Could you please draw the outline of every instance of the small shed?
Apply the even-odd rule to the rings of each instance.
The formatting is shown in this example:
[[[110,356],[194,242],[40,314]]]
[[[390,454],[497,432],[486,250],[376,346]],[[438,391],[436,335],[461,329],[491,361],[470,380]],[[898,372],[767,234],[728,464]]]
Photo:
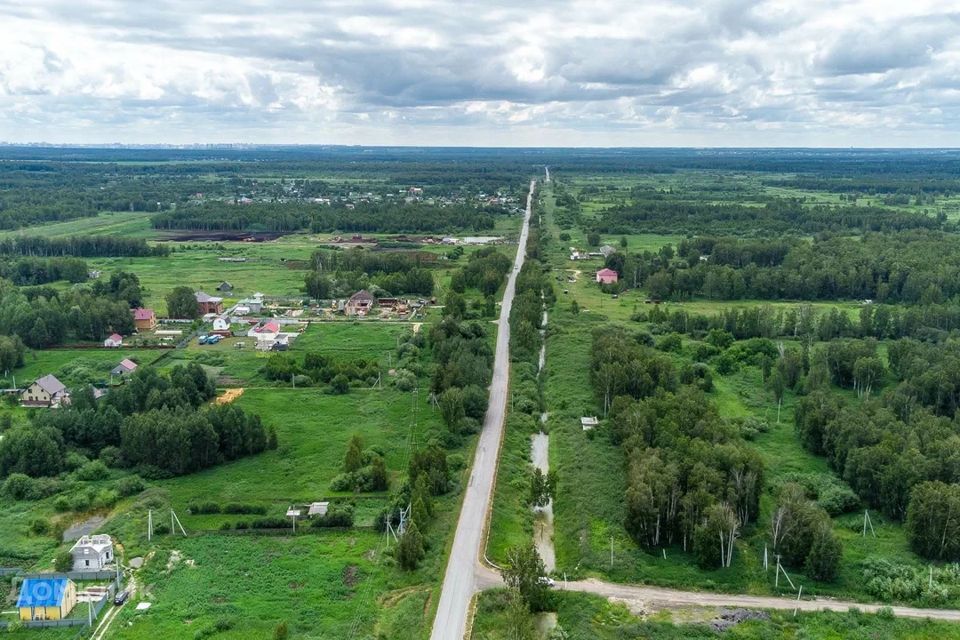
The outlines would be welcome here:
[[[580,419],[582,430],[586,431],[591,430],[599,425],[598,417],[594,416],[585,416]]]
[[[138,365],[130,359],[123,359],[118,365],[111,370],[111,376],[123,376],[131,374],[136,370]]]
[[[329,507],[329,502],[314,502],[309,505],[308,510],[308,517],[321,517],[326,515],[328,511]]]
[[[121,347],[123,343],[123,339],[120,334],[114,333],[104,340],[103,347],[112,348],[116,348]]]
[[[229,320],[223,317],[218,317],[213,320],[213,330],[216,331],[222,332],[224,331],[229,332],[230,328],[230,324]]]
[[[233,290],[233,285],[227,281],[223,281],[218,285],[217,290],[221,292],[229,292]]]

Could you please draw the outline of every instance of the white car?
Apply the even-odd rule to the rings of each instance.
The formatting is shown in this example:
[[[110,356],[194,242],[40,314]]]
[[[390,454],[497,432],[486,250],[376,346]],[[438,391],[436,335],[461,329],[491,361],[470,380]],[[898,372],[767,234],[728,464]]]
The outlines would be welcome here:
[[[538,583],[553,588],[555,585],[555,581],[551,578],[547,576],[542,576],[538,579]]]

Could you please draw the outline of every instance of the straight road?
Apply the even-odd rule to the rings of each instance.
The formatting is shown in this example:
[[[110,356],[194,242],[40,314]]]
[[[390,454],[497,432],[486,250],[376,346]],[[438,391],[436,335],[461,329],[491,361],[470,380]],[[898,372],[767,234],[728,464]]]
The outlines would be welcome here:
[[[466,632],[472,599],[478,587],[477,572],[482,554],[483,532],[489,511],[503,432],[509,380],[509,343],[510,335],[509,318],[515,291],[516,279],[524,261],[532,206],[532,199],[536,181],[532,179],[513,269],[508,277],[500,312],[492,380],[489,390],[489,403],[474,460],[444,578],[440,600],[430,640],[461,640]]]

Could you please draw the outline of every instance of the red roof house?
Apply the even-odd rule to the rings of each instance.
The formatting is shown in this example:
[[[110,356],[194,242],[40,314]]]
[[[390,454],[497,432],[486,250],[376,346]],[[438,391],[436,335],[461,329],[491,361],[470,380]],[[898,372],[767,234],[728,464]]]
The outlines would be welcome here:
[[[608,268],[604,268],[596,272],[596,282],[602,284],[610,284],[618,282],[618,273],[615,271]]]
[[[135,326],[137,330],[153,330],[156,326],[156,314],[152,309],[146,308],[136,308],[133,312]]]

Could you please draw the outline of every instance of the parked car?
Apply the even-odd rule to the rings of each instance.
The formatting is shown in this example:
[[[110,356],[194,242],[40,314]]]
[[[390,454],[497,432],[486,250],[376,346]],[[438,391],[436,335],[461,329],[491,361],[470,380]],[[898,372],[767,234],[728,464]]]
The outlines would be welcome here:
[[[538,580],[539,584],[545,585],[550,588],[553,588],[555,585],[555,581],[551,578],[547,576],[541,576]]]
[[[123,605],[129,597],[129,591],[125,590],[120,592],[115,596],[114,601],[114,605],[119,606]]]

